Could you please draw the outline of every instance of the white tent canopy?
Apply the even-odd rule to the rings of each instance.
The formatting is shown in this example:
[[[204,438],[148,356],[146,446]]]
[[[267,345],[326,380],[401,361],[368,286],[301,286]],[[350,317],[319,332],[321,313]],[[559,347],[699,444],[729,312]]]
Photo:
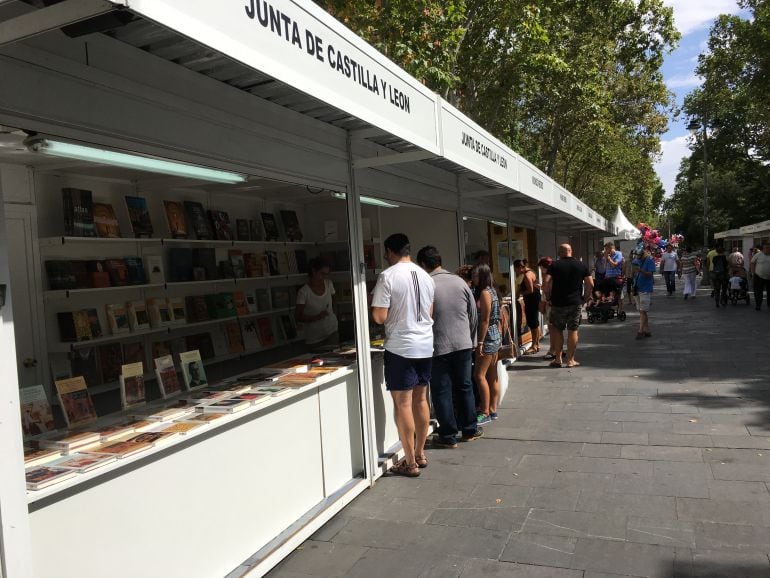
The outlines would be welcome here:
[[[639,237],[639,230],[636,226],[632,224],[623,212],[619,205],[611,222],[617,232],[611,239],[617,239],[632,240]]]

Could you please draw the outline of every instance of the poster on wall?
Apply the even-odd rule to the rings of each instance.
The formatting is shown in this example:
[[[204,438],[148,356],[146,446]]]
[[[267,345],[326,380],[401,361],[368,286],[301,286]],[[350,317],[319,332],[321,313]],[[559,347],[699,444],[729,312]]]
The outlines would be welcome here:
[[[511,255],[509,255],[509,246],[508,241],[501,241],[497,243],[496,252],[496,260],[499,268],[498,270],[502,272],[507,272],[510,270],[511,262]],[[523,242],[520,240],[514,240],[511,242],[512,254],[512,260],[520,259],[524,258]]]

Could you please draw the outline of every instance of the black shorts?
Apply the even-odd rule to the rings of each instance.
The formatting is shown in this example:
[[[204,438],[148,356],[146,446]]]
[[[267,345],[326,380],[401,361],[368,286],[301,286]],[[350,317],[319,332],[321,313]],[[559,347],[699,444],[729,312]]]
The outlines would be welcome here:
[[[609,296],[613,292],[620,292],[623,286],[623,282],[622,278],[618,277],[608,277],[601,282],[597,288],[597,290],[601,291],[604,296]]]
[[[416,386],[425,386],[429,384],[431,375],[432,365],[432,357],[426,358],[406,358],[393,353],[386,350],[384,356],[384,370],[386,386],[388,391],[407,391],[412,389]]]

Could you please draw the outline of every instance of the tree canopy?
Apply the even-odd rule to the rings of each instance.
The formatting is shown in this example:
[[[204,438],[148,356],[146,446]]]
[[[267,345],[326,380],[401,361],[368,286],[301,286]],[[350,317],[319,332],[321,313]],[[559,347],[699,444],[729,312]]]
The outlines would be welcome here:
[[[674,27],[672,11],[659,0],[556,0],[546,3],[517,0],[448,0],[444,1],[384,0],[319,0],[319,4],[429,87],[442,95],[473,119],[595,209],[610,216],[619,204],[630,217],[653,223],[664,193],[652,166],[660,149],[660,136],[667,128],[667,110],[672,104],[660,71],[664,55],[676,45],[680,36]]]

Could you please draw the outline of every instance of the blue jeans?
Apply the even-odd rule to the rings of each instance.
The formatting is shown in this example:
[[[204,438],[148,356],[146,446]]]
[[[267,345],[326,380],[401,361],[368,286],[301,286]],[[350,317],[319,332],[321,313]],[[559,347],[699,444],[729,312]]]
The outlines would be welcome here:
[[[675,281],[677,273],[676,271],[664,271],[663,274],[665,281],[668,294],[672,294],[676,292],[675,285]]]
[[[476,421],[475,403],[473,391],[471,366],[472,358],[472,349],[466,349],[439,356],[433,358],[432,374],[430,384],[431,396],[435,414],[439,424],[437,432],[440,439],[448,443],[455,443],[458,430],[465,436],[470,436],[476,433],[477,428]]]

